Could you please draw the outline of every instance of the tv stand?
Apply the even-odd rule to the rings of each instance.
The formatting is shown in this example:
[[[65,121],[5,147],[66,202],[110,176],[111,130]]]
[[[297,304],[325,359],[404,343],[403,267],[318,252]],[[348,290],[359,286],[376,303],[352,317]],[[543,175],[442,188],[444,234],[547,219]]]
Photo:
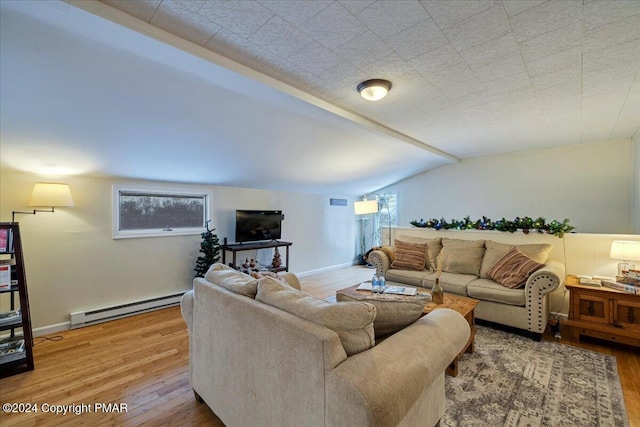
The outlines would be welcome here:
[[[226,251],[232,252],[232,268],[239,268],[236,262],[237,252],[263,249],[270,248],[285,247],[285,265],[276,269],[272,267],[271,271],[289,271],[289,248],[292,244],[292,242],[287,242],[274,240],[270,241],[237,243],[228,244],[225,237],[224,243],[220,248],[222,251],[222,262],[226,265]]]

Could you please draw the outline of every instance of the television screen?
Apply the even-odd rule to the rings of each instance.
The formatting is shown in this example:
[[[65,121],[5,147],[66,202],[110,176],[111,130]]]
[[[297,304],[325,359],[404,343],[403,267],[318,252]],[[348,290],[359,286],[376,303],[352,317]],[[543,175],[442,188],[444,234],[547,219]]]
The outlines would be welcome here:
[[[281,233],[282,211],[278,210],[269,211],[259,210],[236,210],[236,226],[235,241],[239,243],[253,241],[276,240],[281,238]]]

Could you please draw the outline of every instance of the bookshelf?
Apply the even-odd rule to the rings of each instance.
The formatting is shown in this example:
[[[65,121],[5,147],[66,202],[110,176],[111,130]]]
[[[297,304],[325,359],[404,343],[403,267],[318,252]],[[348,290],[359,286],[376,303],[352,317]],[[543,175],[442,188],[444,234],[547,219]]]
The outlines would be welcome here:
[[[33,352],[33,340],[23,252],[19,224],[15,222],[1,222],[0,227],[0,379],[9,376],[34,369]]]

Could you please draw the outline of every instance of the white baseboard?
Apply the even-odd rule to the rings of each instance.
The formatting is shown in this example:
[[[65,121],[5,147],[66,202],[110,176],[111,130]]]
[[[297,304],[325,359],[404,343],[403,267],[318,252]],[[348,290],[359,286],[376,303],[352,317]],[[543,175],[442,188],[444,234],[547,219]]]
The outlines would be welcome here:
[[[70,322],[57,323],[59,324],[50,325],[33,329],[33,336],[36,337],[50,334],[68,330],[70,329]]]
[[[550,313],[550,318],[557,318],[557,319],[565,321],[568,320],[568,314],[562,313],[552,313],[554,312]]]
[[[356,265],[359,263],[355,260],[352,262],[350,262],[336,265],[308,271],[298,273],[294,273],[299,277],[303,277],[314,274],[324,272],[335,270]]]

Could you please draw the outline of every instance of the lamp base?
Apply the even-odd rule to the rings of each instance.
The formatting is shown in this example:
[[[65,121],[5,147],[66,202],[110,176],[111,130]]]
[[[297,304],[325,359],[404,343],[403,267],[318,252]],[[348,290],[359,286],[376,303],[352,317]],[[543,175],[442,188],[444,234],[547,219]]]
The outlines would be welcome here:
[[[631,269],[635,269],[636,265],[634,263],[627,261],[623,261],[619,263],[618,264],[618,275],[623,275],[624,270],[625,271],[629,271]]]

